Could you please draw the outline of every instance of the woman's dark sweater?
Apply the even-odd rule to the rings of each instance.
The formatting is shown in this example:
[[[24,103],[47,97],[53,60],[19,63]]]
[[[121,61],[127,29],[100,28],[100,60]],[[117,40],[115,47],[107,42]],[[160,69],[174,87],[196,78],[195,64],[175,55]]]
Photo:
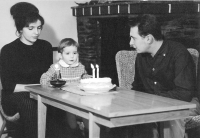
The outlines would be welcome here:
[[[3,89],[2,92],[2,97],[12,94],[15,88],[16,84],[34,84],[39,83],[40,78],[42,74],[48,70],[53,61],[52,45],[48,42],[47,41],[38,39],[33,45],[27,45],[21,42],[19,38],[4,46],[1,50],[0,58],[1,72],[1,80]]]

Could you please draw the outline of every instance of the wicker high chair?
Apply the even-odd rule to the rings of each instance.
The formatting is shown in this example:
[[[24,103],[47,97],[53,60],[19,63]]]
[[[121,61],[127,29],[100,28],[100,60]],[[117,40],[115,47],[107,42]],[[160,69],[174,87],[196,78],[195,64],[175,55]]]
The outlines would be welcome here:
[[[185,124],[186,129],[190,129],[195,127],[200,126],[200,115],[196,115],[198,116],[190,116],[190,117],[185,120],[187,120],[186,125]],[[190,48],[188,48],[188,50],[192,56],[195,64],[196,66],[196,75],[197,73],[198,65],[199,53],[196,49]]]
[[[1,81],[0,82],[0,114],[2,118],[3,122],[3,123],[0,130],[0,136],[1,138],[3,134],[10,134],[8,133],[16,131],[14,130],[8,130],[8,128],[6,128],[7,122],[15,122],[13,123],[17,122],[17,119],[18,121],[20,117],[19,113],[14,114],[16,115],[10,116],[9,116],[5,114],[1,104],[1,92],[2,88]]]

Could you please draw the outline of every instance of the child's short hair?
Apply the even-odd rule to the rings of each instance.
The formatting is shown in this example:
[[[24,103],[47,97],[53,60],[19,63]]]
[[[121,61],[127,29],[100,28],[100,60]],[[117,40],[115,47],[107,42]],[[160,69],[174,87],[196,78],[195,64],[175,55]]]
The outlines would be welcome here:
[[[78,51],[79,45],[76,41],[71,38],[65,38],[61,40],[58,47],[58,53],[62,53],[64,48],[68,46],[76,46]]]

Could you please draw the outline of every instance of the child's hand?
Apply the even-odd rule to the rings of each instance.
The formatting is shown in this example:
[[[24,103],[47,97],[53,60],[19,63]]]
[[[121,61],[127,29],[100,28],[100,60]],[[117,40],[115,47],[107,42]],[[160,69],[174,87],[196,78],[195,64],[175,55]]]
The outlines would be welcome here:
[[[84,78],[85,73],[84,73],[81,75],[81,79],[85,79]]]
[[[89,74],[85,73],[81,75],[81,79],[87,79],[92,78],[92,75],[87,75]]]

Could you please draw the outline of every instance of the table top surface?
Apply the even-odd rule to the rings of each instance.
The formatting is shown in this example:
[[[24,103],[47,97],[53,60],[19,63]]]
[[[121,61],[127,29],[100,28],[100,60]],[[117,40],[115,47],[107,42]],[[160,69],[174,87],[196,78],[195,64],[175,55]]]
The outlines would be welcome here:
[[[159,112],[163,112],[179,110],[183,110],[191,108],[195,108],[196,105],[191,103],[178,100],[164,97],[137,91],[124,89],[117,87],[114,92],[111,92],[107,94],[89,95],[81,95],[70,92],[57,88],[53,88],[48,86],[34,85],[32,86],[26,86],[25,88],[30,91],[30,93],[34,94],[65,104],[69,104],[75,106],[75,107],[84,109],[97,114],[102,115],[106,117],[117,117],[131,115],[146,114],[150,113],[148,114]]]

